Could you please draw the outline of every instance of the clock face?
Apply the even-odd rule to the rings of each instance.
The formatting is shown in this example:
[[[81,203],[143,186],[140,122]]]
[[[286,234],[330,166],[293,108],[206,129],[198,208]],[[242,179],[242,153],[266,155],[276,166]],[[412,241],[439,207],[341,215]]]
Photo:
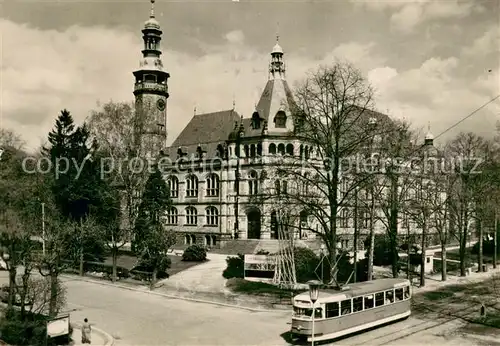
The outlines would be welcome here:
[[[163,99],[159,99],[157,102],[157,107],[160,111],[164,111],[166,106],[166,104],[164,100]]]

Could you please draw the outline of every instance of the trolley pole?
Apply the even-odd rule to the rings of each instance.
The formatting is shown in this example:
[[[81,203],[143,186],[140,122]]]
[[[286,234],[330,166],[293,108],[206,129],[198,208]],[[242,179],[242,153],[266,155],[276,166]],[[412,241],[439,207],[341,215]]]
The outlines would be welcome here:
[[[46,253],[45,238],[45,207],[44,209],[45,203],[43,202],[41,203],[42,213],[42,252],[44,257]]]

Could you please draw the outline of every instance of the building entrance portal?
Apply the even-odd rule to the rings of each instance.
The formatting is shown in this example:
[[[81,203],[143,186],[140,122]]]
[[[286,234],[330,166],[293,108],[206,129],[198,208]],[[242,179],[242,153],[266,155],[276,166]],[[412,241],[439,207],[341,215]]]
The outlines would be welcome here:
[[[248,222],[247,227],[247,238],[250,239],[260,239],[261,235],[261,214],[260,210],[256,209],[252,209],[252,210],[248,212],[247,217]]]

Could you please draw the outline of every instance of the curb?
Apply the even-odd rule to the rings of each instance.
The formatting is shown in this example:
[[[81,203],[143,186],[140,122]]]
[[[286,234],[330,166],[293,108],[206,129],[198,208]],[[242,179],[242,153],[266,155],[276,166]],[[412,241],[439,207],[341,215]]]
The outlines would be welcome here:
[[[124,289],[131,291],[139,292],[163,297],[171,299],[176,299],[193,302],[200,303],[209,304],[226,307],[233,308],[255,312],[264,312],[269,313],[284,312],[284,310],[278,309],[263,309],[225,303],[195,298],[191,298],[179,296],[171,294],[156,292],[157,291],[145,290],[136,288],[119,284],[115,284],[102,281],[79,277],[72,276],[65,274],[61,274],[61,278],[62,277],[68,278],[74,280],[78,280],[101,285]]]
[[[94,332],[103,336],[106,341],[104,345],[105,346],[113,346],[115,341],[115,339],[108,333],[101,329],[94,326],[92,326],[92,332]],[[75,329],[81,329],[81,324],[79,323],[71,323],[71,326]]]

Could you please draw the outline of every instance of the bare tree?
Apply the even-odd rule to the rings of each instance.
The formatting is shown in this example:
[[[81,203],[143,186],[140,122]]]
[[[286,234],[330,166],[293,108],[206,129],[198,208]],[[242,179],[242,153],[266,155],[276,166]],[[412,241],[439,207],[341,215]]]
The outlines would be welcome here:
[[[481,169],[482,160],[481,153],[485,153],[486,142],[483,138],[471,132],[467,133],[461,133],[447,144],[447,155],[452,167],[450,174],[453,175],[453,185],[450,190],[451,194],[449,201],[451,226],[456,229],[454,233],[459,241],[460,271],[460,276],[466,276],[466,270],[467,242],[469,236],[470,226],[475,214],[475,210],[474,197],[477,196],[477,176]]]
[[[148,161],[148,157],[151,153],[156,154],[158,140],[152,135],[147,135],[144,129],[155,126],[153,117],[149,118],[136,113],[135,104],[107,102],[99,110],[93,111],[87,120],[91,133],[99,145],[101,153],[101,166],[105,167],[106,176],[102,179],[109,179],[115,187],[122,191],[121,196],[123,216],[120,227],[108,229],[108,238],[113,243],[107,245],[115,255],[131,238],[132,232],[138,213],[139,206],[141,201],[140,197],[149,174],[151,162]],[[141,109],[154,109],[155,105],[147,103]]]
[[[382,141],[380,145],[382,165],[380,175],[376,182],[383,187],[382,193],[379,194],[379,202],[380,215],[379,219],[386,229],[389,240],[392,271],[393,277],[397,277],[399,269],[399,246],[398,242],[399,230],[399,222],[401,217],[404,213],[405,201],[409,188],[413,183],[415,177],[410,166],[411,160],[413,155],[418,152],[419,146],[416,145],[416,134],[411,130],[409,122],[396,120],[387,125],[386,135],[382,137]]]
[[[22,150],[26,144],[24,140],[17,133],[12,130],[4,128],[0,128],[0,148],[4,150],[8,147],[12,148],[16,150]]]
[[[349,169],[355,160],[356,155],[375,136],[370,127],[370,119],[376,119],[377,123],[388,122],[387,117],[373,110],[373,90],[357,69],[347,63],[337,62],[330,66],[322,67],[311,73],[295,90],[295,102],[292,112],[295,128],[294,134],[302,141],[300,157],[285,157],[286,165],[282,166],[285,179],[305,188],[297,191],[308,191],[306,192],[289,194],[289,200],[302,206],[307,214],[315,220],[319,228],[309,227],[310,231],[319,235],[324,242],[332,264],[337,262],[338,224],[338,216],[341,209],[352,207],[352,196],[359,181],[350,185],[346,192],[340,193],[339,189],[342,178],[350,174]],[[334,271],[331,278],[335,278]]]

